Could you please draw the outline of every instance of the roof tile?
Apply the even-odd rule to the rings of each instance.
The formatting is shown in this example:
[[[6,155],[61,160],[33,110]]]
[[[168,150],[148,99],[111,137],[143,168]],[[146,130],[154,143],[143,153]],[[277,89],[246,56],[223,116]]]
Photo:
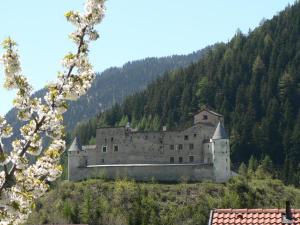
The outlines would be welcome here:
[[[211,223],[213,225],[269,225],[282,225],[282,218],[285,212],[285,209],[215,209],[212,214]],[[288,225],[300,225],[300,209],[292,209],[293,219],[293,223]]]

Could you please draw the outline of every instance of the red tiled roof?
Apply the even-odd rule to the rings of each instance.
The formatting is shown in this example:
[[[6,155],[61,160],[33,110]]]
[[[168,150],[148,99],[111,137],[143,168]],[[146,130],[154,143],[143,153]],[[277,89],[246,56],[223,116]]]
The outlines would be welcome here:
[[[285,215],[285,209],[216,209],[212,211],[210,221],[210,225],[281,225],[285,224],[294,225],[300,225],[300,209],[291,209],[293,219],[291,223],[283,223],[283,218]]]

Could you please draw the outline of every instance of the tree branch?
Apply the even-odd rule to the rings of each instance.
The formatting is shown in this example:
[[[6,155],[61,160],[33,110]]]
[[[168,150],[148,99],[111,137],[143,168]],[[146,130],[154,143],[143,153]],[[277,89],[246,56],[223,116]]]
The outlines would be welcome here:
[[[6,173],[6,177],[5,181],[0,188],[0,195],[4,188],[9,188],[13,186],[15,182],[13,173],[14,173],[16,169],[16,166],[15,163],[8,173],[7,167],[3,168],[6,170],[5,175]],[[76,57],[78,58],[81,52],[81,47],[83,46],[84,42],[84,38],[86,34],[86,31],[88,27],[89,26],[85,26],[82,30],[82,34],[80,38],[80,42],[78,46]],[[36,127],[33,133],[33,135],[37,133],[45,122],[46,117],[45,116],[37,123],[36,119],[35,118],[36,123]],[[24,146],[20,154],[18,155],[21,157],[25,154],[29,147],[30,147],[31,141],[27,141],[27,142]],[[66,78],[70,77],[74,68],[75,68],[75,64],[71,65],[67,74]],[[58,95],[62,93],[63,89],[63,85],[66,83],[63,83],[59,90]],[[55,105],[53,101],[52,106],[52,108],[55,108]],[[1,154],[1,149],[3,148],[0,148],[0,152]]]
[[[76,56],[78,58],[81,52],[81,47],[83,46],[85,34],[87,27],[86,25],[82,30],[82,32],[81,30],[82,34],[80,38],[80,40],[77,51]],[[71,65],[67,74],[66,78],[69,78],[70,77],[75,66],[75,64]],[[64,82],[61,86],[59,90],[59,95],[62,91],[63,86],[65,83],[65,79]],[[53,102],[52,107],[54,107],[54,103]]]

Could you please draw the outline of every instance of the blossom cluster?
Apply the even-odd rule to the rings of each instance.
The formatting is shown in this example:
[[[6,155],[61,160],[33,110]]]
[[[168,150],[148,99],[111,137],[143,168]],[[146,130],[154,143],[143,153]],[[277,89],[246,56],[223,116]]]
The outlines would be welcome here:
[[[0,117],[0,163],[3,167],[3,171],[0,171],[0,224],[19,224],[24,222],[33,208],[35,200],[44,194],[49,189],[49,183],[57,179],[62,174],[62,167],[60,164],[60,157],[65,149],[65,134],[63,124],[63,118],[62,114],[67,110],[67,100],[76,100],[88,90],[95,76],[95,74],[88,59],[88,48],[90,41],[96,40],[99,36],[94,26],[101,22],[105,11],[104,4],[104,0],[86,0],[84,13],[70,11],[65,14],[68,21],[72,23],[76,27],[75,32],[70,34],[70,38],[77,46],[77,53],[69,53],[63,58],[62,63],[64,70],[58,74],[57,81],[52,83],[47,86],[48,90],[43,99],[32,97],[32,88],[29,84],[26,78],[22,73],[19,57],[16,47],[16,43],[10,38],[6,39],[2,44],[5,51],[1,60],[4,66],[5,80],[4,88],[11,89],[16,89],[17,93],[13,103],[18,112],[18,118],[23,121],[26,121],[24,126],[20,128],[21,138],[17,139],[12,142],[12,151],[8,154],[5,150],[1,140],[12,135],[12,127],[6,122],[4,118]],[[50,144],[44,148],[43,137],[48,137],[50,140]],[[35,163],[30,163],[28,159],[29,154],[36,157]]]

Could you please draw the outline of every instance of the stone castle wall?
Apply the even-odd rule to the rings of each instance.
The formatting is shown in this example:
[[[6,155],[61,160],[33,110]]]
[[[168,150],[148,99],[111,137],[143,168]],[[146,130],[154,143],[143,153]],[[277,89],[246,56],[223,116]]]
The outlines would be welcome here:
[[[79,168],[75,171],[71,171],[69,175],[69,180],[77,181],[79,180],[91,178],[105,178],[109,179],[124,178],[133,179],[141,181],[151,181],[151,180],[167,182],[179,182],[183,180],[196,181],[213,180],[214,175],[213,172],[212,164],[172,164],[148,164],[140,165],[142,164],[123,165],[108,165],[88,166],[84,168]]]
[[[98,177],[102,175],[110,179],[118,177],[126,177],[138,180],[148,181],[153,178],[158,181],[178,181],[183,177],[191,181],[212,180],[216,181],[219,177],[217,173],[221,172],[226,175],[222,170],[224,166],[223,160],[228,160],[222,153],[218,154],[214,154],[211,139],[219,122],[223,123],[223,117],[217,113],[205,110],[201,110],[195,117],[195,124],[188,129],[173,131],[145,132],[138,132],[127,127],[98,128],[96,134],[96,145],[92,146],[74,146],[68,151],[69,173],[69,180],[79,180],[91,177]],[[229,157],[229,146],[225,153]],[[215,151],[223,147],[218,145]]]
[[[213,133],[216,126],[199,123],[183,131],[137,132],[126,131],[126,127],[120,128],[102,128],[97,130],[96,148],[89,150],[87,156],[87,165],[124,164],[142,164],[161,163],[165,164],[172,163],[201,163],[208,162],[212,158],[211,151],[207,151],[203,143],[206,139],[208,142]],[[173,156],[174,161],[171,160]]]

